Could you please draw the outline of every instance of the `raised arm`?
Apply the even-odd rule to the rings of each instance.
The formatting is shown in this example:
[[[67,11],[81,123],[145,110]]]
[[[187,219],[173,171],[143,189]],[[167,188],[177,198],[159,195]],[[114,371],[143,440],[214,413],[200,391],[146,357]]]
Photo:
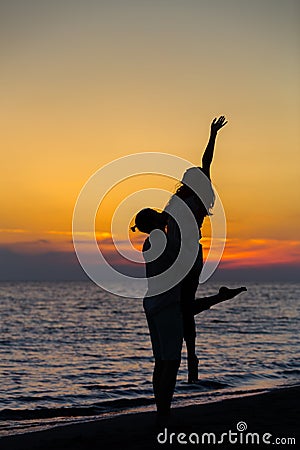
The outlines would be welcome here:
[[[227,124],[227,122],[225,118],[225,116],[220,116],[218,119],[216,118],[212,121],[210,129],[210,135],[208,143],[203,155],[202,160],[202,168],[205,174],[210,178],[210,167],[213,159],[215,143],[217,134],[219,130]]]

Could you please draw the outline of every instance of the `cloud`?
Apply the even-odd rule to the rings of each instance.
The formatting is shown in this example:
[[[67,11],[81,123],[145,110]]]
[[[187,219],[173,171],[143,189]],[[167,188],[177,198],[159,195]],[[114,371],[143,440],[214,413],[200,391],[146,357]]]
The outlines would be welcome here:
[[[0,248],[0,263],[1,261],[0,278],[1,281],[20,280],[83,280],[87,279],[87,277],[79,264],[75,254],[71,252],[47,252],[35,254],[19,253],[7,248]]]
[[[57,230],[49,230],[44,232],[45,234],[54,235],[73,236],[73,232],[71,231]],[[111,233],[109,232],[96,232],[95,235],[97,239],[104,239],[111,238]],[[76,231],[76,236],[80,236],[92,239],[94,238],[94,232],[82,232]]]
[[[6,228],[2,228],[1,230],[0,228],[0,233],[15,233],[17,234],[28,233],[28,230],[24,229],[14,229]]]
[[[265,280],[298,281],[300,264],[300,245],[299,241],[255,239],[246,240],[234,239],[229,239],[226,245],[225,252],[213,279],[236,280]],[[0,259],[1,265],[0,280],[81,280],[87,278],[77,259],[74,249],[70,241],[54,243],[45,238],[31,241],[0,245]],[[103,238],[100,243],[100,247],[107,260],[115,269],[132,276],[139,276],[143,275],[144,268],[143,264],[130,262],[115,251],[111,238]],[[127,250],[130,255],[127,241],[119,241],[119,247]],[[205,252],[207,252],[208,240],[204,241]],[[140,246],[143,238],[139,238],[136,243]],[[87,245],[87,253],[90,246]]]
[[[291,240],[259,239],[250,239],[246,240],[238,239],[229,239],[226,243],[225,251],[222,260],[221,265],[232,268],[241,267],[272,267],[279,264],[296,265],[300,266],[300,241]]]
[[[226,264],[222,263],[221,264],[213,275],[210,281],[219,282],[233,282],[246,283],[251,281],[260,282],[270,282],[274,283],[279,282],[299,282],[299,275],[300,265],[276,264],[272,266],[249,267],[239,267],[237,264],[234,268],[226,266]]]

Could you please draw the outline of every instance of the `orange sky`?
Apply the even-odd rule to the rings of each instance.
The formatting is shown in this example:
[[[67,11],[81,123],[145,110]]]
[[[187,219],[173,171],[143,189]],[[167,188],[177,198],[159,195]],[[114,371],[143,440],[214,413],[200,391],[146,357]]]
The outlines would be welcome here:
[[[300,161],[299,142],[300,97],[299,92],[299,3],[295,1],[257,0],[251,2],[174,0],[146,2],[136,0],[101,2],[75,0],[71,2],[7,2],[1,5],[2,80],[1,85],[1,205],[0,246],[11,251],[25,253],[71,251],[71,224],[74,205],[80,189],[93,172],[114,159],[128,154],[149,151],[170,153],[200,164],[202,152],[207,142],[210,121],[215,115],[226,114],[229,122],[218,137],[212,171],[212,178],[224,205],[229,235],[223,260],[228,264],[253,265],[278,263],[299,264],[299,165]],[[101,217],[96,219],[99,238],[105,238],[110,231],[110,219],[114,208],[129,194],[144,187],[166,187],[173,192],[174,181],[136,177],[115,188],[104,202]],[[122,223],[119,232],[121,240],[127,231],[127,223]]]

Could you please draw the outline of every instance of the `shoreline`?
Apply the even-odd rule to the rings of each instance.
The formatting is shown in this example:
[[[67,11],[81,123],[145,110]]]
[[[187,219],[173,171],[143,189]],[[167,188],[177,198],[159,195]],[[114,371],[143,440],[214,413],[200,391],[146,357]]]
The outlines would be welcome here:
[[[122,415],[68,425],[61,425],[42,431],[34,431],[0,438],[0,450],[48,450],[53,449],[92,450],[100,449],[105,450],[134,449],[171,448],[197,448],[201,443],[203,433],[214,433],[218,442],[223,433],[231,431],[237,434],[237,422],[244,422],[248,428],[241,434],[252,433],[260,433],[259,440],[266,433],[271,433],[269,440],[295,438],[298,444],[299,438],[300,386],[273,389],[268,392],[250,395],[238,398],[228,399],[205,404],[177,407],[172,408],[172,419],[168,431],[157,429],[155,425],[155,412],[147,412],[129,413]],[[232,448],[235,444],[226,442],[227,436],[223,444],[214,444],[221,448]],[[190,442],[188,438],[197,439],[196,434],[200,440],[200,443]],[[160,436],[161,443],[156,442],[159,431],[164,433]],[[244,448],[251,448],[250,444],[243,444]],[[178,438],[182,440],[188,443],[178,442]],[[171,438],[169,433],[176,433]],[[238,432],[239,440],[243,437]],[[267,445],[260,441],[260,446]]]

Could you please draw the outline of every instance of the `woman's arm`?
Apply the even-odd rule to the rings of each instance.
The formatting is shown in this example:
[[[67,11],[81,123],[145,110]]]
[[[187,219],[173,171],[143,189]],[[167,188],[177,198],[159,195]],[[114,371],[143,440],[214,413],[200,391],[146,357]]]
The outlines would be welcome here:
[[[220,116],[218,119],[216,118],[212,121],[210,131],[210,135],[208,143],[203,155],[202,160],[202,168],[205,174],[210,178],[210,167],[213,159],[215,143],[216,137],[219,130],[227,124],[227,122],[225,118],[225,116]]]

